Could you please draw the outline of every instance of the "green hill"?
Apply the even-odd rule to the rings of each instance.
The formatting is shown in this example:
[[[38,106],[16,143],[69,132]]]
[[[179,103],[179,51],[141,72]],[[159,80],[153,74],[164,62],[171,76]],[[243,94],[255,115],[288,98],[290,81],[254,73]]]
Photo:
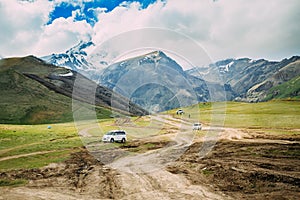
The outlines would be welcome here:
[[[22,58],[12,58],[0,60],[0,90],[1,94],[0,103],[0,123],[21,124],[53,123],[71,121],[73,120],[72,103],[72,99],[80,100],[81,104],[97,111],[98,118],[108,118],[111,114],[111,97],[114,96],[116,102],[114,106],[116,106],[115,110],[120,111],[120,113],[131,115],[141,115],[146,113],[146,111],[130,103],[131,110],[126,109],[126,102],[128,105],[128,100],[103,87],[97,85],[80,74],[67,69],[47,64],[43,61],[32,56]],[[80,93],[76,95],[72,96],[73,87],[76,78],[80,78],[84,84],[78,89]],[[91,102],[86,94],[91,92],[91,88],[96,88],[95,95],[95,102]],[[68,73],[71,75],[63,76]],[[96,104],[95,108],[92,104]]]

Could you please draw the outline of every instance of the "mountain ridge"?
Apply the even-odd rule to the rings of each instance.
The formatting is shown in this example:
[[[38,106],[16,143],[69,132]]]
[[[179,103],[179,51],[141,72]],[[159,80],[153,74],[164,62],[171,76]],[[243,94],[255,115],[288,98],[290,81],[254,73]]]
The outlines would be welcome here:
[[[191,80],[189,84],[191,88],[198,88],[199,90],[196,95],[196,99],[199,101],[207,101],[212,100],[207,93],[208,89],[213,90],[216,88],[223,89],[226,94],[226,99],[219,97],[214,100],[229,100],[253,102],[261,101],[265,101],[264,95],[259,95],[253,99],[253,95],[248,91],[256,85],[261,83],[270,77],[283,67],[290,63],[300,59],[300,56],[294,56],[277,61],[269,61],[265,59],[253,59],[245,57],[243,58],[230,58],[218,61],[202,67],[197,67],[187,70],[183,70],[181,66],[174,60],[161,51],[154,51],[145,54],[119,61],[110,65],[107,63],[100,65],[105,68],[102,70],[89,70],[95,68],[95,66],[88,69],[86,75],[97,82],[103,84],[108,88],[117,90],[116,85],[119,79],[130,71],[139,69],[139,73],[143,76],[148,73],[150,76],[154,76],[153,72],[158,69],[154,68],[151,69],[147,67],[143,70],[136,68],[141,64],[149,62],[154,64],[160,62],[159,59],[155,61],[155,57],[163,57],[170,60],[168,66],[178,71],[181,76]],[[130,70],[125,65],[133,60],[139,60],[141,63],[136,62],[135,64],[131,63]],[[100,56],[104,61],[108,54],[108,53],[103,52],[97,56]],[[120,90],[119,92],[130,98],[130,95]],[[168,78],[157,74],[162,79]],[[108,80],[112,77],[117,80]],[[170,81],[175,79],[170,77]],[[84,51],[85,47],[80,50]],[[72,47],[72,51],[76,50]],[[139,76],[136,72],[135,76]],[[132,87],[136,87],[133,84]],[[224,96],[223,94],[218,96]],[[93,65],[92,62],[89,64]]]
[[[284,59],[280,61],[268,61],[264,59],[252,60],[248,58],[228,59],[214,63],[210,64],[209,66],[200,68],[198,67],[188,70],[186,72],[194,76],[201,77],[207,81],[212,81],[215,77],[212,75],[218,73],[224,79],[225,85],[229,85],[233,91],[233,95],[231,100],[251,102],[265,101],[265,95],[263,95],[268,92],[266,91],[263,92],[264,94],[256,94],[256,98],[249,90],[257,85],[261,84],[269,78],[278,72],[283,68],[292,63],[297,62],[300,58],[299,56],[292,56],[292,57]],[[290,72],[296,76],[300,76],[299,71]],[[284,81],[289,81],[291,78],[288,79]],[[266,88],[264,89],[268,90],[271,88]]]

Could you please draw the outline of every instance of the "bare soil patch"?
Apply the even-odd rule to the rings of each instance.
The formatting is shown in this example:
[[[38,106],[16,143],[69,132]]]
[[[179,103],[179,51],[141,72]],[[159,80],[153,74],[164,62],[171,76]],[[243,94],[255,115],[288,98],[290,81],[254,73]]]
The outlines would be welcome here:
[[[109,199],[118,197],[122,195],[118,193],[119,188],[118,184],[114,181],[118,173],[111,169],[106,167],[91,156],[85,149],[81,149],[79,152],[73,153],[69,159],[62,163],[53,163],[43,168],[29,169],[14,170],[0,173],[0,179],[5,180],[17,180],[19,179],[28,180],[28,184],[26,186],[18,187],[1,187],[0,190],[1,194],[0,199],[59,199],[63,198],[68,199]]]
[[[212,185],[226,194],[237,199],[299,199],[300,187],[300,145],[298,142],[290,143],[277,142],[281,140],[295,141],[299,140],[299,136],[295,135],[284,138],[284,136],[263,136],[264,143],[259,139],[255,139],[250,142],[246,142],[242,140],[238,141],[223,140],[218,142],[210,153],[205,157],[201,159],[198,154],[199,150],[202,146],[201,142],[193,143],[181,158],[178,161],[168,166],[169,171],[176,174],[183,174],[194,184],[202,184]]]

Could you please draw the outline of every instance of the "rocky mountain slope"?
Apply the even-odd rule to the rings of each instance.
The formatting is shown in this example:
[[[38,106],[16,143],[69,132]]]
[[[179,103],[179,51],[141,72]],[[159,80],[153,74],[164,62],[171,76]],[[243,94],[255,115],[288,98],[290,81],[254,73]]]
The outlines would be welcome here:
[[[202,79],[186,74],[181,66],[161,51],[155,51],[144,55],[125,60],[111,65],[106,68],[99,77],[98,82],[102,85],[112,89],[117,92],[131,99],[135,103],[154,112],[162,111],[188,105],[195,104],[200,101],[209,101],[210,99],[208,86]]]
[[[297,60],[288,64],[280,69],[271,76],[265,80],[255,85],[248,90],[246,94],[247,101],[257,101],[274,99],[281,98],[291,98],[300,96],[300,59]]]
[[[291,80],[292,79],[300,76],[299,70],[300,68],[299,62],[300,58],[299,56],[294,56],[288,59],[284,59],[280,62],[268,61],[263,59],[257,60],[252,60],[248,58],[234,59],[229,59],[217,62],[205,67],[197,67],[187,71],[188,74],[201,78],[207,81],[213,81],[217,71],[223,79],[226,86],[231,88],[232,92],[231,100],[245,101],[252,102],[263,101],[273,99],[268,95],[272,88]],[[298,90],[293,87],[293,97],[299,96],[299,88]],[[284,96],[285,98],[289,96]]]
[[[1,93],[0,106],[0,123],[44,123],[70,121],[73,119],[72,104],[74,100],[81,102],[81,106],[86,106],[91,110],[95,109],[99,118],[109,118],[112,112],[110,107],[114,107],[114,111],[128,115],[142,115],[147,114],[147,111],[135,105],[126,98],[104,87],[98,85],[94,82],[88,79],[82,75],[72,70],[48,64],[41,60],[32,56],[21,58],[10,58],[0,60],[0,89]],[[76,93],[72,90],[75,89]]]

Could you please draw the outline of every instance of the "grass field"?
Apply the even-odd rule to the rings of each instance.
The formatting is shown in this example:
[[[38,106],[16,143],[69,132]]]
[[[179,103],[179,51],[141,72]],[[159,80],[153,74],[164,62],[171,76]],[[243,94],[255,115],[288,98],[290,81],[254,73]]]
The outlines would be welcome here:
[[[63,124],[57,124],[51,125],[51,129],[48,129],[48,125],[0,125],[0,170],[27,168],[32,168],[44,166],[52,162],[58,162],[67,159],[70,153],[75,151],[83,145],[78,135],[75,127],[73,123],[65,123]],[[3,158],[13,156],[17,158],[2,160]],[[17,157],[25,154],[33,154],[32,156]],[[42,153],[34,155],[38,152]]]
[[[85,144],[89,142],[89,138],[83,140],[78,134],[78,130],[82,130],[90,127],[88,123],[80,127],[76,127],[74,123],[43,124],[39,125],[16,125],[0,124],[0,171],[15,169],[32,168],[41,167],[53,162],[59,162],[67,159],[72,152],[77,151]],[[104,133],[122,127],[115,124],[115,119],[103,119],[99,121],[99,126],[88,130],[88,134],[92,135],[91,141],[100,141]],[[133,118],[133,122],[140,126],[147,125],[148,117],[142,118]],[[133,137],[129,135],[128,139],[130,140],[134,137],[134,133],[139,131],[134,131],[135,127],[130,127],[125,131],[133,133]],[[49,130],[48,126],[52,126]],[[113,144],[118,146],[121,144]],[[150,135],[151,129],[149,133]]]
[[[264,129],[277,130],[282,130],[282,131],[290,129],[300,129],[300,101],[270,101],[268,102],[254,103],[232,102],[202,103],[188,107],[182,108],[185,112],[185,114],[181,116],[176,115],[176,110],[168,111],[167,114],[172,114],[176,117],[181,117],[188,120],[193,121],[199,121],[206,124],[209,124],[215,121],[220,125],[224,124],[225,127],[245,128],[254,129]]]
[[[71,152],[78,151],[83,144],[74,123],[61,123],[57,124],[50,124],[52,129],[48,129],[48,124],[38,125],[14,125],[0,124],[0,171],[15,169],[41,167],[53,162],[59,162],[67,159]],[[185,114],[181,116],[177,116],[174,110],[166,112],[176,117],[180,117],[190,121],[199,121],[208,124],[215,118],[224,120],[225,127],[232,127],[250,129],[255,129],[276,134],[282,134],[299,133],[300,123],[300,101],[272,101],[262,103],[244,103],[238,102],[216,103],[208,103],[196,105],[184,108]],[[151,136],[155,132],[158,134],[163,134],[168,132],[170,128],[159,123],[150,125],[150,117],[144,117],[142,118],[132,118],[131,123],[139,127],[132,126],[124,127],[126,131],[132,133],[129,139],[138,138],[142,128],[144,134]],[[123,128],[115,124],[115,119],[104,119],[99,121],[102,134],[98,128],[90,129],[88,133],[99,140],[101,140],[102,135],[109,130]],[[156,125],[161,127],[157,131],[152,127]]]

